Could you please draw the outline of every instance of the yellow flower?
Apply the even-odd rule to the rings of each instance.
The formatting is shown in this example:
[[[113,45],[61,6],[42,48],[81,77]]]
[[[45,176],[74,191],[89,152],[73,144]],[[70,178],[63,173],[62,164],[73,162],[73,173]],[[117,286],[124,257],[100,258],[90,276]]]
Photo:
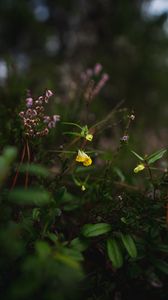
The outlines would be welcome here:
[[[134,169],[134,173],[137,173],[145,169],[144,163],[143,165],[142,163],[140,164],[135,168]]]
[[[93,137],[93,135],[88,133],[85,138],[87,139],[85,140],[92,141]]]
[[[83,163],[84,166],[88,166],[92,164],[92,160],[84,151],[80,150],[78,150],[78,155],[77,155],[75,160],[77,161],[75,162],[79,162]]]
[[[81,187],[82,192],[83,191],[87,190],[86,189],[86,188],[83,184]]]

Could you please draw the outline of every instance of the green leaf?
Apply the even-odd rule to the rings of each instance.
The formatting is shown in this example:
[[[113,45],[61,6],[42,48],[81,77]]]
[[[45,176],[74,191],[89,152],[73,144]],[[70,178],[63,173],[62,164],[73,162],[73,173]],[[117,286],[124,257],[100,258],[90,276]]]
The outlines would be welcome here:
[[[63,254],[65,253],[56,252],[54,256],[54,258],[58,261],[59,261],[65,265],[75,270],[79,270],[80,272],[81,268],[80,265],[78,261],[73,259],[71,256],[67,255]]]
[[[87,168],[82,166],[78,166],[75,171],[75,173],[88,173],[88,171],[93,170],[96,168],[93,166],[88,166]]]
[[[166,253],[168,253],[168,245],[163,244],[159,244],[158,246],[157,244],[156,250]]]
[[[4,149],[3,153],[0,157],[0,185],[5,181],[9,174],[11,165],[14,160],[15,160],[17,153],[17,152],[16,148],[12,147],[8,147]]]
[[[81,134],[74,132],[63,132],[63,134],[76,136],[81,137]]]
[[[49,204],[51,201],[51,196],[46,190],[30,189],[17,188],[15,189],[9,193],[9,201],[19,205],[32,205],[41,206]]]
[[[67,248],[63,248],[62,251],[63,254],[68,256],[72,258],[73,260],[78,261],[82,261],[84,260],[83,256],[80,251],[76,250],[78,249]]]
[[[56,192],[55,199],[57,201],[61,201],[63,198],[65,193],[67,193],[67,190],[65,186],[60,187]]]
[[[163,156],[167,151],[167,149],[162,149],[152,154],[146,158],[146,159],[149,165],[150,164],[151,164],[162,158]]]
[[[21,166],[19,171],[25,173],[23,172],[28,172],[30,174],[38,176],[44,177],[44,178],[49,176],[49,171],[44,167],[40,165],[36,164],[24,164]]]
[[[167,274],[168,276],[168,263],[160,259],[153,259],[152,262],[154,266],[165,274]]]
[[[134,151],[132,149],[131,151],[139,160],[144,161],[144,158],[142,157]]]
[[[82,131],[82,127],[79,125],[75,123],[69,122],[62,122],[62,124],[75,126],[81,129]]]
[[[8,175],[9,171],[9,167],[7,163],[6,162],[5,158],[2,156],[0,156],[0,183],[3,183]]]
[[[39,208],[34,208],[32,212],[32,217],[34,221],[39,221],[40,213],[40,212]]]
[[[132,238],[129,234],[121,234],[121,239],[128,253],[132,258],[136,258],[137,256],[137,251],[136,246],[133,239]]]
[[[122,182],[126,181],[125,180],[125,177],[123,173],[118,167],[114,167],[113,169],[116,174],[117,174],[121,181]]]
[[[46,242],[42,241],[37,241],[35,246],[36,250],[37,253],[40,258],[43,259],[47,258],[51,253],[51,249],[50,247]]]
[[[106,223],[98,223],[96,224],[88,224],[84,225],[83,230],[82,228],[82,233],[85,237],[89,238],[87,237],[95,237],[106,233],[110,231],[111,231],[111,225]]]
[[[88,244],[88,240],[83,240],[77,237],[78,238],[73,239],[70,244],[70,245],[72,248],[77,250],[81,252],[85,251],[88,247],[89,243]]]
[[[107,240],[107,250],[108,256],[110,260],[115,268],[120,268],[123,264],[123,257],[119,246],[116,239],[115,238],[111,238]]]
[[[58,241],[58,236],[55,234],[51,232],[47,232],[46,235],[55,245]]]
[[[5,148],[3,152],[3,156],[8,164],[10,165],[15,159],[17,155],[17,149],[14,147],[9,147]]]

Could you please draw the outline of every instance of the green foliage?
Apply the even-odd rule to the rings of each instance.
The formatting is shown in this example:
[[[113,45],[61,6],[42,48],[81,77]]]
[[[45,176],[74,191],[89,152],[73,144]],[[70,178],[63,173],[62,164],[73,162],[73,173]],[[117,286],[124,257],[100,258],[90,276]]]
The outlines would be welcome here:
[[[13,162],[16,158],[17,152],[16,148],[12,147],[9,147],[5,149],[4,150],[1,156],[0,157],[0,186],[1,186],[7,177],[10,171],[11,166]]]
[[[106,223],[99,223],[97,224],[85,224],[83,228],[82,229],[82,233],[85,237],[89,238],[90,237],[95,237],[100,235],[105,234],[110,231],[111,231],[111,225]]]
[[[47,191],[43,190],[33,189],[28,189],[25,193],[25,189],[19,188],[17,188],[10,192],[9,196],[9,200],[12,204],[13,203],[20,205],[29,205],[42,206],[51,203],[51,196]]]
[[[148,164],[151,164],[162,158],[163,156],[167,151],[167,149],[162,149],[152,154],[146,158],[148,162]]]
[[[134,241],[131,236],[132,235],[126,234],[121,234],[121,239],[128,253],[132,258],[136,258],[137,256],[137,251]]]
[[[121,268],[123,264],[123,258],[120,247],[117,240],[114,238],[109,238],[107,241],[107,250],[108,256],[111,261],[114,268]]]

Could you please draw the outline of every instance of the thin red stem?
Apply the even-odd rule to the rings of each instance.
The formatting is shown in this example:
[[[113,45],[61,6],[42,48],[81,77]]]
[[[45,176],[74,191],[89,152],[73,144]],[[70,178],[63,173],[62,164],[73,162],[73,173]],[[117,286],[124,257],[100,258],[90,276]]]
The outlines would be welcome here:
[[[19,169],[21,165],[23,162],[25,156],[26,150],[26,145],[24,145],[22,153],[20,162],[16,170],[16,173],[12,183],[11,190],[15,187],[19,173]]]
[[[28,161],[29,164],[30,162],[30,150],[28,142],[28,140],[26,140],[26,146]],[[26,189],[28,186],[29,175],[28,171],[26,171],[25,186]]]

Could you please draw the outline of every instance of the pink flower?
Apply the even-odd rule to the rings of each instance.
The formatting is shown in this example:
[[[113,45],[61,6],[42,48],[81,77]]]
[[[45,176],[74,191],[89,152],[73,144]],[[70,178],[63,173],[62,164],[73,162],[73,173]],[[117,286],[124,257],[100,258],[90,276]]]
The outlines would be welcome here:
[[[30,97],[29,96],[26,100],[26,106],[29,108],[31,108],[33,104],[33,99]]]
[[[44,116],[44,123],[50,123],[48,122],[52,119],[48,116]]]

